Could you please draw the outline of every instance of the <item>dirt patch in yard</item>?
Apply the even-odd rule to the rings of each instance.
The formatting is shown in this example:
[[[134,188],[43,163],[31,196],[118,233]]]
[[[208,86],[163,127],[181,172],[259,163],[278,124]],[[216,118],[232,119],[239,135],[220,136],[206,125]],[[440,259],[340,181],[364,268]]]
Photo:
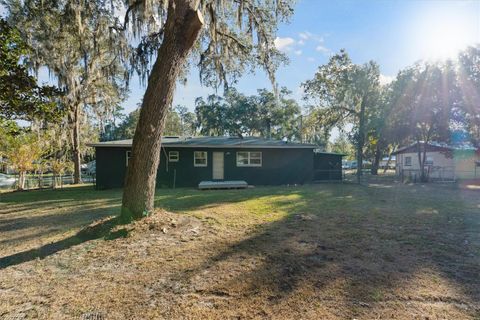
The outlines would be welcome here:
[[[478,319],[480,312],[479,208],[478,194],[459,193],[456,189],[400,186],[375,188],[330,185],[284,189],[276,188],[246,192],[233,192],[221,196],[221,203],[210,199],[202,203],[200,197],[210,197],[215,193],[192,194],[196,204],[190,209],[185,200],[177,205],[174,199],[162,199],[170,208],[181,207],[182,213],[159,211],[152,216],[127,226],[115,225],[104,229],[107,218],[84,230],[102,230],[96,236],[44,257],[9,265],[0,270],[0,318],[93,319],[213,319],[292,319]]]

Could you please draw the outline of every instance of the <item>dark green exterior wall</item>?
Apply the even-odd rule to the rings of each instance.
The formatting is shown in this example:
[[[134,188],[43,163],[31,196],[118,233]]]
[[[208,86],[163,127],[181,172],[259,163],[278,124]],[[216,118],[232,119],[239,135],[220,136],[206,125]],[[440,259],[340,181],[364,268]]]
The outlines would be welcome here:
[[[112,148],[100,148],[96,147],[96,189],[104,189],[122,187],[124,183],[126,166],[126,151],[131,149],[129,148],[122,148],[118,147]]]
[[[315,153],[314,156],[314,180],[342,180],[342,155],[337,154],[319,153]]]
[[[197,187],[199,182],[206,180],[212,180],[212,166],[213,152],[224,152],[224,180],[243,180],[252,185],[269,185],[302,184],[311,182],[313,178],[313,149],[289,149],[245,148],[241,149],[223,148],[162,148],[160,164],[157,176],[157,187],[172,187],[175,179],[175,187]],[[126,152],[131,148],[111,147],[96,147],[96,184],[99,189],[122,187],[124,183],[126,167]],[[236,167],[236,151],[262,151],[262,167]],[[193,151],[208,151],[207,167],[194,167]],[[179,151],[179,162],[167,162],[168,151]]]

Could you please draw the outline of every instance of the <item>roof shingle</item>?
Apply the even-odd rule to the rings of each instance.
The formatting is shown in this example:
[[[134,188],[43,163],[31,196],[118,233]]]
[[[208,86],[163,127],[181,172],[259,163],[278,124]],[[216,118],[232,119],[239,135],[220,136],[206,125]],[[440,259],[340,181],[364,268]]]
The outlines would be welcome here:
[[[162,137],[162,145],[172,147],[197,147],[220,148],[244,148],[248,147],[269,148],[303,148],[314,149],[319,147],[317,145],[293,142],[287,142],[280,140],[268,139],[257,137],[242,137],[244,138],[236,137]],[[88,144],[88,146],[95,147],[131,147],[132,143],[132,139],[127,140],[121,140],[101,142]]]

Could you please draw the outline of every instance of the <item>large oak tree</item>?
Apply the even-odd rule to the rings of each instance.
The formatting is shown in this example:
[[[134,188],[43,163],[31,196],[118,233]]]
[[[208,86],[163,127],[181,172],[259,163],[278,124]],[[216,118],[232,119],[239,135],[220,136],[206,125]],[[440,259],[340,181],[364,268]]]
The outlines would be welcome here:
[[[259,89],[258,94],[249,96],[243,94],[232,88],[230,88],[223,97],[215,95],[209,95],[207,99],[197,98],[195,112],[197,116],[197,124],[200,130],[200,134],[205,135],[260,136],[267,138],[273,138],[280,139],[287,138],[291,140],[300,140],[300,108],[294,99],[289,97],[291,93],[285,88],[281,88],[276,96],[273,92],[263,89]]]
[[[234,81],[244,72],[250,70],[259,64],[264,67],[273,83],[274,73],[283,56],[275,49],[274,41],[278,23],[289,17],[293,12],[291,0],[166,0],[160,1],[138,0],[129,2],[123,22],[119,19],[115,29],[144,35],[133,59],[137,64],[139,72],[148,70],[148,84],[142,103],[139,120],[134,136],[132,148],[132,159],[128,165],[122,204],[122,216],[125,220],[138,219],[153,210],[157,171],[160,159],[161,138],[167,113],[171,105],[177,80],[186,73],[189,63],[197,65],[200,71],[200,79],[205,84],[214,86],[225,85]],[[154,58],[153,68],[149,69],[149,61]],[[142,33],[146,29],[148,34]]]
[[[459,87],[462,100],[460,110],[457,110],[456,115],[460,122],[464,124],[473,143],[480,144],[480,45],[471,47],[460,53],[459,58],[459,71],[458,69]]]
[[[62,43],[71,46],[63,60],[64,71],[69,71],[68,67],[89,67],[94,56],[88,55],[87,63],[81,63],[82,55],[70,57],[70,53],[75,53],[86,44],[90,44],[95,48],[94,53],[112,54],[114,58],[120,58],[124,61],[129,61],[132,68],[138,72],[147,85],[132,146],[132,158],[128,166],[122,205],[122,215],[125,220],[137,219],[153,210],[156,174],[160,159],[161,139],[167,114],[171,104],[177,81],[185,78],[189,66],[195,64],[199,70],[202,83],[216,87],[234,82],[244,72],[253,70],[260,64],[266,71],[271,81],[275,83],[275,70],[286,58],[273,46],[278,23],[287,19],[293,12],[293,0],[143,0],[79,1],[29,0],[25,1],[3,0],[9,4],[9,11],[28,17],[24,21],[52,23],[59,20],[64,22],[53,29],[47,24],[44,30],[49,33],[42,37],[43,49]],[[78,104],[83,101],[81,94],[90,92],[97,93],[95,85],[85,88],[81,80],[91,83],[92,77],[80,77],[76,68],[76,73],[68,73],[64,79],[65,87],[70,88],[72,115],[77,118]],[[41,19],[52,10],[64,12],[56,19]],[[110,47],[95,46],[108,38]],[[112,80],[110,72],[105,72],[102,77]],[[70,40],[66,42],[60,40],[57,34]],[[113,71],[107,67],[98,71]],[[109,23],[108,30],[103,27]]]
[[[62,106],[55,101],[59,94],[57,89],[52,86],[41,86],[37,84],[37,79],[28,72],[28,68],[23,61],[27,59],[32,51],[22,39],[18,30],[9,25],[4,19],[0,19],[0,123],[2,120],[27,120],[40,119],[52,121],[58,119],[62,114]]]
[[[419,168],[425,168],[427,146],[431,141],[450,142],[452,126],[454,121],[453,111],[459,107],[460,100],[456,72],[453,64],[448,61],[443,63],[420,62],[399,72],[392,86],[393,90],[391,100],[394,110],[391,114],[390,121],[394,123],[393,127],[396,133],[396,139],[416,143]],[[421,180],[426,181],[428,176],[426,170],[420,170]]]
[[[117,32],[112,32],[110,27],[114,22],[114,15],[111,5],[105,1],[35,0],[1,0],[7,9],[9,21],[17,26],[22,38],[32,49],[29,58],[29,67],[35,71],[45,66],[53,78],[57,80],[57,85],[63,92],[62,103],[67,112],[67,119],[69,130],[69,136],[74,166],[74,183],[81,183],[82,129],[87,121],[88,109],[93,109],[93,114],[100,114],[111,113],[114,109],[124,98],[124,80],[128,80],[128,74],[123,64],[125,60],[120,51],[129,52],[127,42],[123,35]]]
[[[378,65],[372,61],[362,65],[358,65],[353,63],[346,52],[343,50],[330,58],[327,64],[321,65],[315,74],[313,79],[307,81],[303,84],[306,100],[312,102],[318,111],[317,114],[321,123],[328,128],[334,126],[344,126],[347,124],[353,124],[354,128],[354,135],[353,139],[355,142],[358,168],[357,175],[359,182],[362,172],[363,154],[364,150],[368,121],[368,110],[373,108],[379,103],[380,87],[379,78],[380,74]]]

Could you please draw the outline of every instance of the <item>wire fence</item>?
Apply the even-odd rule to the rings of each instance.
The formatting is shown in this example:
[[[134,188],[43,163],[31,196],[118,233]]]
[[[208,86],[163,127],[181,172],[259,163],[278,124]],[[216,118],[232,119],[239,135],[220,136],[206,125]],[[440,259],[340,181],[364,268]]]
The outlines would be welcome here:
[[[74,180],[73,176],[69,175],[53,176],[54,175],[42,176],[37,175],[33,176],[27,176],[24,185],[23,190],[46,189],[63,188],[64,186],[73,184]],[[19,182],[18,175],[10,175],[8,176],[4,175],[0,181],[0,190],[14,190],[19,189]],[[83,174],[82,177],[82,183],[87,184],[92,184],[94,187],[96,182],[95,175]]]
[[[371,173],[371,169],[363,169],[360,178],[357,175],[357,169],[334,169],[332,170],[314,170],[314,183],[327,183],[325,182],[334,183],[356,183],[364,184],[375,183],[379,180],[384,181],[392,181],[390,182],[398,181],[398,178],[395,174],[395,170],[387,170],[379,169],[377,174],[375,175]]]
[[[340,169],[331,169],[327,170],[321,169],[317,169],[315,170],[314,171],[314,181],[318,181],[318,182],[322,181],[327,182],[334,182],[343,181],[344,179],[344,170]]]
[[[406,169],[400,170],[399,175],[401,182],[410,182],[414,183],[419,182],[457,182],[458,180],[469,179],[475,179],[480,178],[480,170],[457,170],[452,166],[447,166],[445,167],[426,167],[423,172],[423,180],[422,177],[422,170],[418,169]]]
[[[315,170],[313,183],[335,183],[360,184],[365,186],[386,183],[422,183],[426,182],[431,183],[457,183],[462,181],[475,180],[480,179],[480,170],[459,170],[452,167],[436,167],[425,171],[425,180],[422,181],[420,170],[409,169],[398,172],[392,169],[384,170],[380,168],[376,174],[372,174],[371,169],[363,169],[359,178],[356,169],[328,170]]]
[[[454,170],[454,167],[435,167],[425,171],[426,182],[421,180],[421,170],[417,169],[409,169],[401,170],[398,174],[393,170],[386,170],[380,169],[376,175],[372,174],[371,169],[363,169],[360,177],[357,176],[357,169],[352,169],[314,170],[314,183],[349,183],[367,185],[388,182],[414,183],[427,182],[456,182],[463,179],[480,179],[480,170],[472,171],[465,170],[465,171]],[[63,188],[64,186],[72,184],[74,180],[72,175],[54,176],[50,175],[44,176],[32,175],[25,178],[24,190],[45,189]],[[0,190],[13,190],[18,189],[18,175],[2,175],[0,178]],[[94,174],[82,174],[82,182],[85,184],[91,184],[94,188],[96,184],[96,178]]]

